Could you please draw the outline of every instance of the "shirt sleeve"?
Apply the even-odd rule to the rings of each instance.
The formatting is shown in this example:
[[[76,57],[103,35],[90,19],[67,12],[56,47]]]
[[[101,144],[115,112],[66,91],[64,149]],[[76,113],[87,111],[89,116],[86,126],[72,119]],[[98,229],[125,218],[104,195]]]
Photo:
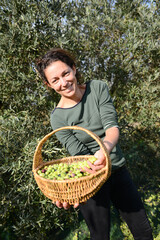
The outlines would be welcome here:
[[[55,134],[57,138],[61,143],[64,147],[69,153],[71,156],[82,155],[90,155],[91,153],[89,149],[78,139],[76,137],[72,129],[68,130],[64,129],[66,130],[61,130],[56,133]],[[67,124],[64,123],[62,119],[58,119],[57,121],[57,117],[52,114],[51,115],[51,125],[53,130],[54,130],[58,128],[66,126]]]
[[[97,97],[98,97],[99,111],[102,123],[104,130],[106,130],[112,127],[116,127],[119,128],[118,123],[117,114],[111,98],[107,84],[101,81],[100,80],[99,89],[99,93]]]

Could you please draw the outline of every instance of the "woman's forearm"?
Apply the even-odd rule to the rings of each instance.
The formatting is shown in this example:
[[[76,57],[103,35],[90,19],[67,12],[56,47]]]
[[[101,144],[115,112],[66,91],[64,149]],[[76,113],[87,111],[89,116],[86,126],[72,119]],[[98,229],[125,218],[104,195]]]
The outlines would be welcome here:
[[[119,129],[117,127],[113,127],[108,129],[107,129],[105,133],[106,135],[104,139],[103,140],[104,143],[109,153],[110,153],[117,143],[119,138]]]

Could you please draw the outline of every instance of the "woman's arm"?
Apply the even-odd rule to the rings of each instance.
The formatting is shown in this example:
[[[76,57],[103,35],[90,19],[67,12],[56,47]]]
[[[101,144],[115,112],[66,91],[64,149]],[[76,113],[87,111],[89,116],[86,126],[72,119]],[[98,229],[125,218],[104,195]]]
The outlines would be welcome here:
[[[55,134],[57,138],[64,147],[68,152],[71,156],[80,155],[86,155],[90,154],[90,151],[84,143],[79,140],[76,136],[74,132],[74,130],[70,129],[64,129],[59,131]],[[63,127],[68,126],[68,123],[63,120],[63,116],[61,116],[61,117],[55,114],[52,114],[51,117],[51,125],[53,130]]]
[[[99,85],[96,87],[100,90],[97,91],[97,95],[99,112],[102,124],[105,131],[105,136],[103,140],[104,143],[109,153],[110,154],[112,150],[116,145],[118,141],[119,137],[119,130],[117,114],[110,95],[109,92],[108,86],[103,82],[100,81]],[[89,172],[98,170],[104,167],[106,163],[106,160],[102,150],[102,148],[95,153],[95,155],[98,159],[92,166],[89,164],[92,169],[92,170]]]
[[[90,154],[90,151],[85,144],[78,139],[74,133],[74,131],[69,129],[70,130],[62,130],[56,133],[57,138],[61,143],[64,147],[69,153],[72,156],[81,155],[85,155]]]
[[[116,145],[118,141],[119,137],[119,129],[116,127],[111,127],[105,131],[105,137],[103,141],[109,153],[110,154],[112,150]],[[106,164],[106,159],[102,149],[101,149],[97,151],[94,156],[99,159],[93,164],[92,165],[89,161],[88,163],[91,168],[92,169],[85,168],[89,173],[93,173],[98,170],[99,170],[105,166]]]
[[[110,154],[112,150],[118,142],[119,136],[119,129],[116,127],[112,127],[110,128],[105,131],[105,135],[106,135],[104,139],[103,140],[104,143],[109,153]]]

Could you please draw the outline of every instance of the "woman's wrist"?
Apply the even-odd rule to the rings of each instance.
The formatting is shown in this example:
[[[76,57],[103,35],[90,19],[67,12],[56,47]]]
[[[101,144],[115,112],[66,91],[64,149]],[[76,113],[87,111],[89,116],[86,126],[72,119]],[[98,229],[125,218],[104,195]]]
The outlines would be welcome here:
[[[106,140],[102,142],[105,144],[105,145],[109,153],[111,152],[114,146],[112,143]]]

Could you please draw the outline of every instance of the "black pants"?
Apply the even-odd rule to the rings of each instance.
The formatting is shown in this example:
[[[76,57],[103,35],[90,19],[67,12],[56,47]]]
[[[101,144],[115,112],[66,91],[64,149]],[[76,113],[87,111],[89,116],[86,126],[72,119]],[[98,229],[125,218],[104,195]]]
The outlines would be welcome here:
[[[110,199],[114,206],[119,210],[120,214],[124,220],[127,224],[130,230],[133,235],[135,240],[151,240],[153,239],[152,235],[152,231],[144,209],[144,207],[138,192],[134,184],[133,183],[129,173],[125,166],[119,170],[112,174],[108,180],[97,193],[93,197],[89,199],[85,205],[81,204],[80,206],[80,210],[89,228],[90,234],[92,240],[109,240],[110,230]]]

